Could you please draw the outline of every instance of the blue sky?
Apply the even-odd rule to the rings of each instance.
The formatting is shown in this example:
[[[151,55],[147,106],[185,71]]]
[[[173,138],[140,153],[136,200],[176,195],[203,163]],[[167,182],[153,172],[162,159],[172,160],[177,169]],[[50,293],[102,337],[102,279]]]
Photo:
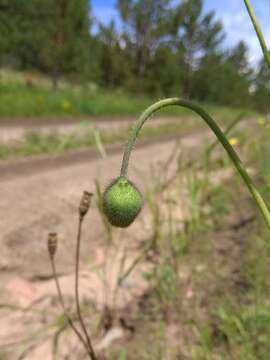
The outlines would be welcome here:
[[[251,63],[255,64],[262,54],[259,44],[246,11],[243,0],[205,0],[204,5],[205,11],[216,10],[216,17],[222,20],[227,36],[224,46],[232,46],[242,39],[246,41],[250,49],[249,55]],[[266,41],[270,45],[270,0],[253,0],[252,3],[254,7],[255,11],[264,33]],[[94,15],[105,23],[107,23],[113,18],[117,18],[117,13],[115,7],[115,0],[91,0]]]

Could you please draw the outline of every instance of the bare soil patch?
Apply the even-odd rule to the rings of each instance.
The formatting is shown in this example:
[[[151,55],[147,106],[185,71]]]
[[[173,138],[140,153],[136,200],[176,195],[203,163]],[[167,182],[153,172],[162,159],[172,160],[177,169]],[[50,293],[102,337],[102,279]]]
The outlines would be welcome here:
[[[84,359],[76,340],[59,315],[54,283],[51,277],[51,270],[46,249],[47,232],[55,231],[59,233],[60,242],[57,257],[57,266],[68,307],[72,309],[74,259],[78,204],[83,189],[94,192],[95,179],[102,179],[102,187],[118,175],[122,154],[116,146],[108,149],[109,156],[103,161],[90,152],[85,157],[79,151],[71,162],[68,155],[52,164],[48,158],[42,167],[26,162],[15,171],[16,165],[10,165],[11,172],[1,178],[1,186],[4,190],[0,205],[0,225],[1,241],[0,270],[1,274],[0,295],[0,350],[6,355],[8,360],[23,359],[34,360],[40,358],[52,360],[55,347],[59,350],[59,359]],[[189,327],[191,310],[199,300],[202,317],[201,321],[209,321],[203,317],[209,305],[209,300],[236,286],[241,286],[240,270],[242,253],[248,231],[244,225],[252,223],[253,215],[247,202],[247,206],[239,205],[239,213],[231,215],[225,228],[217,229],[210,245],[211,256],[198,263],[198,244],[191,248],[189,266],[180,267],[183,280],[182,292],[183,300],[179,309],[179,317],[182,316],[181,327],[175,325],[180,319],[168,319],[168,342],[173,345],[180,338],[184,356],[187,349],[189,334]],[[80,276],[83,303],[90,326],[99,321],[95,311],[104,305],[104,284],[100,279],[98,268],[104,263],[105,257],[104,239],[106,235],[96,204],[94,203],[85,222],[83,233],[82,256],[82,270]],[[130,278],[115,305],[119,313],[116,323],[110,324],[109,331],[95,339],[95,347],[101,350],[105,349],[117,340],[128,345],[131,338],[142,337],[144,333],[143,322],[135,321],[133,315],[152,306],[151,294],[142,278],[142,274],[150,264],[144,262]],[[147,142],[137,147],[133,154],[130,176],[143,192],[153,180],[149,169],[152,163],[166,162],[176,144],[173,140],[165,139],[161,142]],[[129,263],[133,260],[140,245],[152,236],[149,218],[149,209],[145,208],[137,221],[126,230],[114,230],[115,238],[129,245]],[[203,145],[209,141],[209,132],[185,136],[180,143],[187,153],[194,153]],[[203,276],[204,272],[213,274],[208,286],[202,281],[197,284],[193,277],[194,272]],[[109,271],[112,276],[109,284],[113,285],[120,261],[117,260],[115,269],[110,261]],[[214,275],[220,271],[220,280],[226,282],[226,287],[220,286]],[[129,359],[136,359],[136,353],[134,349],[134,357]]]

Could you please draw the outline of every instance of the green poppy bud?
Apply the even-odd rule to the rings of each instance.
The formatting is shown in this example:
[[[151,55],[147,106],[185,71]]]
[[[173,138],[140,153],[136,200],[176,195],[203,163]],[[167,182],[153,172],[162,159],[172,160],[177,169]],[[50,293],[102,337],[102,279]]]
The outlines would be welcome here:
[[[132,182],[130,182],[125,176],[120,176],[111,183],[106,189],[103,195],[103,210],[109,222],[113,225],[117,227],[128,227],[135,219],[139,213],[142,207],[143,201],[141,194]]]

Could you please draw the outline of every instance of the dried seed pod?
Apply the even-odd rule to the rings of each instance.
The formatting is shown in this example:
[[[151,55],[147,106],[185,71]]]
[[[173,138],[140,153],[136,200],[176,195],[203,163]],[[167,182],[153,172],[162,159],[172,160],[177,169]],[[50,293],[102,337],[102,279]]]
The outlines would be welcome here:
[[[48,248],[48,251],[51,257],[54,257],[55,253],[56,253],[57,249],[58,238],[57,233],[49,233],[48,236],[47,244]]]
[[[84,191],[80,202],[79,209],[79,213],[81,217],[85,216],[88,211],[90,207],[91,201],[91,197],[92,199],[93,194],[87,191]]]
[[[143,204],[143,200],[141,194],[134,184],[125,177],[124,176],[120,176],[111,183],[106,189],[103,195],[103,210],[109,222],[113,225],[117,227],[128,227],[135,219],[139,213],[141,209]]]

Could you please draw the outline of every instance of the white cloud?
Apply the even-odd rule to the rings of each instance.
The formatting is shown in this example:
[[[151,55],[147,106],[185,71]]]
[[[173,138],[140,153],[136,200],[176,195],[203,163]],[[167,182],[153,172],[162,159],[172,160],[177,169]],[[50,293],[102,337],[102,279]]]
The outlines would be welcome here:
[[[259,42],[252,25],[246,13],[241,10],[233,15],[230,13],[224,13],[220,16],[224,25],[227,36],[226,43],[227,46],[231,46],[237,43],[238,41],[243,40],[246,42],[249,48],[249,59],[252,64],[256,64],[258,60],[262,57],[262,51]],[[265,37],[269,39],[270,33],[269,28],[266,34],[264,30]]]
[[[225,47],[231,47],[241,40],[244,40],[250,49],[249,54],[249,60],[254,66],[262,56],[262,51],[251,21],[248,14],[243,0],[204,0],[205,7],[205,11],[215,10],[216,14],[216,18],[222,19],[226,34]],[[269,25],[270,21],[270,0],[253,0],[252,3],[253,7],[263,31],[265,39],[270,49],[270,29]]]

